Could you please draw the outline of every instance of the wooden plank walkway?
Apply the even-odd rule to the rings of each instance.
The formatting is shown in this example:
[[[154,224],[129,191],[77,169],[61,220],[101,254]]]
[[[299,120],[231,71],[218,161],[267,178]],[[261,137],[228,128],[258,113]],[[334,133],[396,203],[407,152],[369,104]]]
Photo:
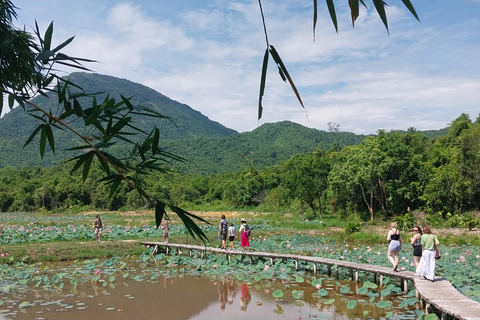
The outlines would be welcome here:
[[[352,279],[358,282],[359,271],[369,272],[374,274],[376,279],[379,274],[379,281],[382,286],[382,276],[395,277],[402,279],[402,286],[406,293],[407,285],[407,281],[412,281],[417,291],[417,297],[427,310],[431,306],[443,313],[441,319],[446,319],[450,316],[456,319],[465,320],[480,320],[480,303],[465,296],[455,289],[449,281],[443,278],[436,278],[434,282],[423,279],[423,277],[417,276],[412,272],[406,271],[399,271],[395,272],[390,268],[367,264],[317,257],[265,252],[236,250],[232,251],[218,248],[184,244],[179,244],[160,242],[142,242],[142,245],[154,246],[156,251],[158,247],[165,247],[167,251],[171,248],[182,249],[187,250],[191,256],[192,251],[200,251],[202,255],[207,252],[226,255],[228,260],[233,255],[240,255],[250,257],[260,257],[270,259],[272,264],[274,259],[293,260],[298,268],[298,261],[304,261],[308,263],[312,263],[314,272],[316,275],[317,264],[327,265],[329,274],[332,266],[336,266],[352,270]]]

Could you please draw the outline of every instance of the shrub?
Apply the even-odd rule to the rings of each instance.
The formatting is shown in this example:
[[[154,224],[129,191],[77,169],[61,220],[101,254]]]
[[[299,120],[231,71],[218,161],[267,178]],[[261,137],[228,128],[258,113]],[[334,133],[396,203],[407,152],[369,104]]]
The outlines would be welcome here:
[[[361,229],[362,223],[358,221],[355,220],[347,222],[345,229],[345,232],[349,234],[355,233],[360,231]]]
[[[393,220],[397,222],[397,226],[399,230],[403,231],[407,231],[413,228],[416,224],[416,220],[414,216],[410,213],[408,213],[401,216],[396,216]]]

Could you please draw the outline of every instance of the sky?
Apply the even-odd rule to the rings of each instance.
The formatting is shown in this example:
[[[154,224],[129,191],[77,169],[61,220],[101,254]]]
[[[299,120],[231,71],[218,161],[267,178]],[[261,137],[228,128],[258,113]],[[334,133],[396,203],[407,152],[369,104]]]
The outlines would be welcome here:
[[[262,0],[269,43],[276,48],[297,88],[305,107],[300,105],[291,87],[280,78],[275,63],[270,59],[263,103],[263,117],[258,121],[258,103],[262,63],[266,42],[258,0],[163,0],[149,1],[81,0],[75,1],[53,0],[14,0],[18,15],[17,26],[32,31],[36,20],[42,32],[54,20],[54,46],[75,35],[74,41],[64,50],[65,54],[97,60],[86,66],[96,72],[130,80],[150,87],[172,99],[188,105],[211,119],[240,132],[251,131],[263,124],[288,120],[320,131],[339,126],[338,130],[363,134],[375,133],[379,130],[405,130],[411,127],[421,130],[443,129],[464,112],[474,121],[480,113],[480,0],[411,0],[420,19],[416,20],[400,0],[387,0],[388,33],[370,0],[366,0],[367,8],[362,8],[353,28],[347,0],[335,0],[339,28],[336,33],[324,0],[318,0],[318,21],[313,35],[313,0]]]

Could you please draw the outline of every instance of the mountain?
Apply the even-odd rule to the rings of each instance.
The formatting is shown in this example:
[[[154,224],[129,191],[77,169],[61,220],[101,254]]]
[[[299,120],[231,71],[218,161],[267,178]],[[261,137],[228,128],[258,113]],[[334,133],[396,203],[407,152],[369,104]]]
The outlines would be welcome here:
[[[261,169],[289,159],[294,155],[309,152],[321,147],[327,150],[336,144],[341,147],[360,143],[367,136],[344,132],[327,132],[309,128],[289,121],[265,124],[250,132],[239,133],[207,118],[199,112],[184,104],[174,101],[150,88],[127,80],[104,75],[88,73],[72,73],[68,79],[80,86],[87,92],[102,92],[97,101],[108,94],[117,99],[121,93],[124,97],[132,97],[132,103],[147,106],[171,118],[172,121],[147,118],[138,119],[137,124],[147,131],[154,125],[160,128],[161,136],[161,146],[171,152],[189,160],[188,164],[179,164],[178,168],[187,172],[205,174],[220,174],[244,169],[250,166]],[[56,135],[56,153],[46,152],[44,158],[40,160],[37,136],[27,148],[22,148],[30,135],[38,125],[38,121],[24,112],[21,108],[17,107],[0,119],[0,168],[10,166],[16,167],[33,166],[52,167],[64,159],[72,157],[71,153],[63,152],[68,148],[75,146],[78,140],[73,136],[60,131]],[[37,97],[32,101],[55,113],[58,99],[53,95],[51,98]],[[441,135],[441,131],[433,131],[427,132],[430,137]],[[110,153],[122,152],[121,146],[116,146]]]
[[[288,121],[265,124],[250,132],[239,133],[227,137],[213,138],[202,137],[172,141],[168,141],[168,150],[191,160],[186,170],[193,173],[207,174],[214,173],[220,174],[243,169],[252,166],[259,169],[274,165],[282,161],[290,159],[293,155],[306,153],[314,150],[319,147],[330,149],[336,141],[340,147],[361,143],[365,136],[346,132],[331,133],[305,127],[299,124]]]
[[[97,74],[76,72],[69,75],[68,79],[82,88],[87,92],[103,92],[97,96],[97,101],[101,101],[107,94],[119,101],[120,94],[126,97],[132,97],[131,101],[133,105],[141,104],[163,114],[172,120],[145,117],[137,120],[139,126],[148,131],[155,125],[160,129],[162,139],[181,139],[201,137],[222,137],[231,135],[237,132],[209,119],[199,112],[186,105],[173,100],[143,85],[115,77]],[[78,143],[74,136],[65,132],[56,132],[56,154],[46,153],[44,159],[40,159],[38,141],[38,137],[28,146],[24,150],[22,146],[39,123],[36,119],[26,114],[21,107],[16,107],[0,119],[0,167],[12,166],[17,167],[39,165],[48,167],[56,164],[60,160],[67,157],[62,151]],[[41,96],[35,98],[31,101],[54,113],[58,108],[58,100],[55,94],[48,98]],[[72,123],[73,128],[79,125]]]

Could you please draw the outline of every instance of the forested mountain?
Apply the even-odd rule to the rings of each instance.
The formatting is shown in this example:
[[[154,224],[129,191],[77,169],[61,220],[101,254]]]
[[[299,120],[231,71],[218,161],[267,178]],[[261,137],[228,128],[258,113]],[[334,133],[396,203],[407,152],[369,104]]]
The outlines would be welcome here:
[[[359,144],[366,136],[345,132],[332,133],[309,128],[289,121],[282,122],[265,124],[252,131],[219,138],[210,138],[202,137],[191,139],[184,139],[170,142],[169,150],[175,153],[189,158],[190,162],[186,170],[192,173],[208,174],[213,173],[224,173],[241,170],[251,166],[259,170],[287,160],[296,155],[314,151],[318,148],[329,149],[338,144],[338,148],[345,146]]]
[[[190,160],[185,164],[178,164],[184,172],[204,174],[223,173],[241,170],[250,167],[261,169],[289,159],[294,155],[307,153],[318,148],[339,150],[345,146],[359,144],[366,136],[345,132],[327,132],[309,128],[287,121],[265,124],[250,132],[239,133],[207,118],[199,112],[184,104],[174,101],[150,88],[127,80],[104,75],[77,72],[69,75],[69,79],[89,93],[103,92],[96,97],[99,102],[108,94],[118,100],[121,95],[132,98],[132,105],[142,104],[167,116],[172,120],[163,119],[143,118],[138,122],[147,133],[154,124],[160,128],[162,148]],[[38,136],[27,148],[22,148],[29,136],[38,125],[38,121],[17,107],[0,119],[0,168],[10,166],[18,168],[25,166],[33,166],[50,167],[56,165],[61,160],[73,156],[63,151],[78,144],[78,138],[63,132],[58,132],[56,142],[56,153],[47,152],[42,160],[39,155]],[[33,98],[33,103],[40,105],[55,114],[58,107],[58,100],[55,95],[49,98],[41,97]],[[112,148],[111,153],[119,154],[122,149],[120,145]],[[439,136],[443,131],[429,131],[429,137]],[[75,127],[77,123],[73,122],[71,126]],[[92,103],[85,101],[87,105]]]

